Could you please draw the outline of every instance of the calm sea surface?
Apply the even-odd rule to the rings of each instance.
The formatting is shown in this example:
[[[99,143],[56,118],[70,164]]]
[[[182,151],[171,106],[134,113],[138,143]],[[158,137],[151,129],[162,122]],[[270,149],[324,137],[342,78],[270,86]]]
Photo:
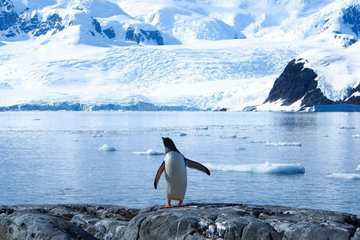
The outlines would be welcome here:
[[[132,152],[143,152],[149,149],[160,152],[164,152],[161,136],[171,137],[180,151],[188,158],[212,166],[211,177],[193,169],[188,169],[188,186],[184,203],[198,202],[207,203],[217,202],[263,204],[325,209],[360,214],[360,173],[355,170],[360,163],[360,125],[360,113],[270,113],[216,112],[2,112],[0,116],[0,204],[71,203],[91,203],[112,204],[140,208],[148,206],[165,204],[164,180],[162,178],[156,191],[153,186],[154,176],[164,157],[163,155],[136,155]],[[265,162],[269,164],[298,164],[306,169],[304,174],[294,174],[290,172],[281,174],[260,173],[257,169],[263,167]],[[97,151],[104,143],[117,149],[113,152]],[[245,168],[251,168],[248,172],[241,171]]]

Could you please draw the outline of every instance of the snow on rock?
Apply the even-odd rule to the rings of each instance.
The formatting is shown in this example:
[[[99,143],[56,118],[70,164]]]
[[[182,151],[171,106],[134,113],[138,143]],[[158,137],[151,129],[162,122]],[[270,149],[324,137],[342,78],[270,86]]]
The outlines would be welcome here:
[[[108,146],[110,145],[105,144],[98,148],[98,151],[101,151],[112,152],[117,150],[113,147]]]
[[[360,105],[360,81],[358,76],[360,76],[360,65],[358,59],[358,54],[360,51],[360,44],[357,43],[345,49],[340,47],[326,46],[316,47],[301,54],[289,63],[283,72],[275,82],[264,104],[258,107],[257,110],[287,109],[301,110],[318,105],[333,105],[333,111],[339,110],[344,107],[340,104],[353,104]],[[356,111],[356,109],[350,107],[348,111]]]
[[[353,180],[360,180],[360,174],[346,173],[332,173],[327,175],[328,178],[338,179]]]
[[[317,75],[316,79],[317,83],[317,88],[319,88],[326,98],[332,101],[338,101],[349,100],[352,94],[356,93],[359,91],[354,92],[351,90],[358,87],[360,83],[358,76],[360,76],[360,64],[358,60],[358,54],[360,51],[360,44],[357,43],[348,48],[329,47],[315,48],[304,53],[299,56],[298,59],[303,59],[305,68],[313,69]]]
[[[210,170],[219,171],[228,171],[245,172],[256,173],[277,174],[304,174],[305,172],[305,168],[298,164],[290,164],[274,163],[270,163],[266,162],[263,164],[254,164],[232,165],[223,165],[207,163],[203,164]]]
[[[355,138],[360,138],[360,134],[356,134],[351,137]]]
[[[147,151],[143,152],[134,152],[131,154],[138,155],[164,155],[165,153],[152,150],[153,149],[148,149]]]

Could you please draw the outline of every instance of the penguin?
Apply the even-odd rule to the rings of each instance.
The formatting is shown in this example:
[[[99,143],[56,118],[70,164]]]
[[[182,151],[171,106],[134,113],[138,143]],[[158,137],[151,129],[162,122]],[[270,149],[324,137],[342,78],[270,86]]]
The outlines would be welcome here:
[[[206,167],[199,163],[188,159],[182,155],[176,147],[174,143],[170,138],[166,138],[162,137],[163,143],[165,147],[165,156],[164,160],[158,170],[155,177],[154,182],[154,186],[156,190],[160,178],[163,172],[165,172],[165,189],[167,198],[167,202],[164,208],[171,208],[171,200],[176,200],[180,202],[174,207],[178,207],[182,206],[183,200],[185,195],[187,184],[187,171],[186,167],[196,169],[210,175],[210,171]]]

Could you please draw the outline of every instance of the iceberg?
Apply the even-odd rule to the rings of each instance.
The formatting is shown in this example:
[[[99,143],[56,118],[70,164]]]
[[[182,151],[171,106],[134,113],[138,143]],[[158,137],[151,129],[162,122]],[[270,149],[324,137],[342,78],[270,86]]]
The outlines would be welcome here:
[[[267,147],[268,146],[272,146],[276,147],[277,146],[296,146],[301,147],[302,145],[302,143],[298,142],[284,142],[278,141],[280,142],[273,142],[270,141],[266,142]]]
[[[289,174],[287,175],[296,174],[304,174],[306,169],[299,164],[293,164],[273,163],[266,162],[262,164],[253,164],[231,165],[222,165],[207,163],[203,164],[211,170],[216,171],[225,171],[244,172],[254,173],[277,174]]]
[[[328,178],[338,179],[353,180],[360,180],[360,174],[348,173],[332,173],[327,175]]]
[[[136,155],[164,155],[165,153],[152,150],[153,149],[148,149],[147,151],[143,152],[134,152],[131,154]]]
[[[98,151],[101,151],[112,152],[117,150],[113,147],[108,146],[110,145],[105,144],[103,145],[99,148],[98,147]]]

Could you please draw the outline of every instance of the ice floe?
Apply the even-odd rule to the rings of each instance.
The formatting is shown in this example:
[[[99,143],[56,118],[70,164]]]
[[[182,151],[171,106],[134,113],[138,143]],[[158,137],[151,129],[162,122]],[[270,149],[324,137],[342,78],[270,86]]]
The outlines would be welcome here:
[[[252,140],[248,142],[251,143],[263,143],[268,146],[274,146],[272,147],[283,146],[296,146],[301,147],[302,145],[302,143],[298,142],[294,142],[278,141],[273,141],[257,140]]]
[[[103,135],[101,134],[95,134],[91,136],[95,138],[99,137],[103,137]]]
[[[246,136],[241,136],[243,137],[236,137],[239,139],[248,139],[250,137]]]
[[[356,171],[360,171],[360,164],[359,164],[356,169]]]
[[[360,138],[360,134],[356,134],[351,137],[355,138]]]
[[[138,155],[164,155],[165,153],[152,150],[153,149],[148,149],[147,151],[143,152],[134,152],[131,154]]]
[[[237,138],[237,135],[223,135],[219,137],[222,138],[233,138],[233,139]]]
[[[341,126],[340,129],[350,130],[355,129],[355,127],[349,126]]]
[[[360,174],[350,173],[332,173],[327,175],[327,178],[339,179],[352,180],[360,180]]]
[[[292,164],[274,163],[270,163],[266,162],[262,164],[252,164],[230,165],[222,165],[207,163],[203,164],[211,170],[216,171],[228,171],[245,172],[255,173],[278,174],[304,174],[306,169],[299,164]]]
[[[261,140],[250,140],[249,143],[266,143],[269,141]]]
[[[241,150],[242,151],[247,149],[243,147],[239,147],[234,150]]]
[[[99,148],[98,147],[98,151],[105,151],[110,152],[115,151],[117,150],[113,147],[108,146],[110,145],[105,144]]]
[[[273,147],[280,146],[296,146],[301,147],[302,145],[302,143],[298,142],[286,142],[278,141],[280,142],[267,141],[265,144],[268,146],[275,146]]]

